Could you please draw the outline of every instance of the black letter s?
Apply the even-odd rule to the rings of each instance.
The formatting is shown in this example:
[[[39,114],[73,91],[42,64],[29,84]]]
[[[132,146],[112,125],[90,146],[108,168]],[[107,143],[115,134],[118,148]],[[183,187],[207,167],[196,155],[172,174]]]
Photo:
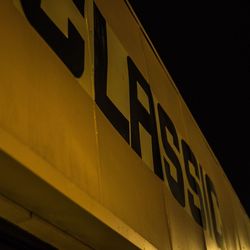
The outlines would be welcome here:
[[[195,205],[194,198],[193,194],[188,189],[188,198],[191,211],[192,215],[196,222],[204,228],[206,228],[206,222],[204,209],[201,190],[199,184],[191,173],[189,163],[191,163],[194,167],[195,172],[195,176],[199,179],[200,179],[198,165],[196,158],[189,146],[183,139],[182,142],[182,146],[184,161],[185,168],[188,181],[190,186],[194,193],[198,195],[200,204],[200,208],[199,208]]]
[[[168,161],[164,158],[164,162],[166,171],[166,174],[170,189],[173,195],[178,202],[184,207],[185,205],[184,182],[181,165],[177,155],[176,156],[175,152],[171,146],[168,141],[166,130],[166,127],[171,134],[173,138],[173,143],[178,152],[180,151],[179,146],[178,136],[175,127],[173,123],[169,117],[163,109],[159,103],[158,106],[158,111],[160,123],[161,135],[163,145],[165,152],[169,159],[172,163],[176,170],[177,176],[177,181],[171,174],[170,165]]]

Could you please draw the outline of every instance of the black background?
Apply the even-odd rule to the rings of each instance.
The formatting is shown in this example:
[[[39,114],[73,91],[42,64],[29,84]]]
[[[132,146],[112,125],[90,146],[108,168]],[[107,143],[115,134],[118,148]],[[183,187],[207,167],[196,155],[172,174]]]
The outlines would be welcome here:
[[[248,90],[250,81],[250,3],[242,1],[231,1],[224,4],[220,1],[199,2],[181,1],[162,1],[156,0],[152,1],[130,0],[132,6],[173,79],[198,124],[232,184],[250,218],[250,175],[249,144],[250,138],[249,134],[250,124],[249,118],[250,90]]]

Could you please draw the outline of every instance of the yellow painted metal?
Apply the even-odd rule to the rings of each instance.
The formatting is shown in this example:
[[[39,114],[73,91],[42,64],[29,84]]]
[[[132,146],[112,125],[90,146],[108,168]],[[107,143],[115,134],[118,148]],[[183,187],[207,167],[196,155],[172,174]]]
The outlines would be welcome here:
[[[193,194],[195,206],[202,208],[198,196],[191,188],[184,166],[183,148],[174,151],[181,165],[184,182],[185,205],[181,206],[172,193],[163,160],[168,158],[163,145],[157,104],[160,104],[175,126],[179,144],[185,139],[203,171],[202,177],[209,176],[216,190],[218,205],[215,194],[211,195],[217,230],[223,237],[220,249],[250,249],[250,229],[249,220],[238,199],[210,148],[144,31],[127,2],[120,0],[86,0],[83,18],[71,0],[62,0],[59,7],[58,1],[41,0],[41,6],[43,10],[62,33],[68,37],[67,23],[69,17],[85,43],[84,72],[79,78],[74,77],[62,61],[31,25],[26,18],[19,0],[2,0],[0,4],[1,19],[0,28],[1,33],[0,48],[1,59],[0,64],[0,191],[4,196],[22,206],[22,208],[1,200],[0,216],[4,217],[46,241],[63,249],[83,249],[88,247],[98,249],[219,249],[211,219],[212,209],[207,203],[205,218],[207,226],[203,228],[194,221],[188,198],[189,191]],[[141,158],[132,148],[132,128],[128,127],[130,142],[125,141],[95,102],[95,90],[94,3],[106,21],[107,49],[107,97],[131,125],[131,111],[134,107],[130,102],[128,56],[134,62],[140,73],[148,84],[153,97],[156,122],[164,182],[154,173],[152,145],[152,137],[142,123],[138,124],[141,150]],[[150,114],[150,102],[149,97],[141,85],[137,83],[138,101],[146,112]],[[196,175],[194,166],[190,164],[189,171],[200,187],[204,204],[207,197],[207,189]],[[170,163],[171,176],[177,181],[177,169]],[[166,128],[166,132],[171,147],[174,148],[173,137]],[[65,242],[64,247],[60,246],[60,242]],[[14,208],[10,213],[9,207]]]
[[[2,194],[29,211],[68,234],[69,238],[75,238],[84,244],[96,249],[146,249],[153,250],[156,248],[126,224],[109,210],[88,195],[85,191],[73,184],[73,182],[64,176],[50,165],[47,161],[35,153],[28,147],[11,135],[0,129],[0,148],[5,150],[0,152],[0,168],[2,175],[0,175],[0,189]],[[39,225],[40,224],[26,223],[24,219],[19,225],[32,232],[32,228],[34,225],[34,234],[43,234]],[[42,235],[43,240],[51,241],[50,236]],[[16,223],[12,216],[7,218],[10,222]],[[3,211],[4,217],[6,217],[6,211]]]
[[[101,112],[97,109],[98,138],[99,144],[101,167],[101,174],[103,205],[124,221],[132,228],[139,233],[146,239],[159,249],[169,249],[169,242],[166,223],[165,225],[165,211],[162,189],[162,184],[158,177],[153,174],[136,154],[135,152],[131,152],[131,147],[122,140],[117,132],[114,133],[112,125],[108,121]]]
[[[93,101],[86,93],[71,75],[62,63],[55,56],[54,52],[45,44],[34,30],[14,7],[11,1],[4,1],[1,8],[4,14],[2,15],[5,20],[10,20],[2,24],[1,30],[5,32],[1,41],[2,52],[1,71],[1,96],[0,105],[7,108],[1,109],[0,120],[1,127],[12,134],[46,160],[56,169],[84,190],[90,195],[99,200],[99,190],[97,148],[94,128],[95,126],[93,111]],[[85,133],[78,133],[81,131],[85,131]]]

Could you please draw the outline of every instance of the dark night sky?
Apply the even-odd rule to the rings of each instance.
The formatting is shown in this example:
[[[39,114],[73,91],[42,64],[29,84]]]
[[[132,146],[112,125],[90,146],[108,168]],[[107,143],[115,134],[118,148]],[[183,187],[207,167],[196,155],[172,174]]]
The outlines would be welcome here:
[[[250,126],[249,110],[250,104],[250,91],[248,90],[250,81],[250,3],[238,0],[234,0],[224,3],[213,1],[205,2],[199,1],[195,2],[174,0],[175,1],[162,1],[156,0],[152,1],[130,0],[131,4],[164,63],[212,149],[217,157],[240,199],[250,218],[250,162],[249,158]]]

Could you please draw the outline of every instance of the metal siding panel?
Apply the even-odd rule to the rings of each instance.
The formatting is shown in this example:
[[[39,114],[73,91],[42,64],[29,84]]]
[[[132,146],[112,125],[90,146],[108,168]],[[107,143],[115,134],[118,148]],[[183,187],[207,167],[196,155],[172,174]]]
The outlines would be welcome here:
[[[137,232],[139,233],[159,249],[169,249],[169,242],[165,218],[164,203],[162,192],[162,181],[150,171],[137,154],[131,150],[129,146],[117,132],[97,107],[96,113],[98,129],[98,137],[101,166],[101,190],[103,197],[103,204],[111,211]]]
[[[0,118],[1,127],[12,134],[46,160],[56,169],[66,176],[76,185],[98,200],[99,194],[98,164],[95,125],[93,107],[93,101],[90,97],[80,86],[70,73],[60,61],[54,53],[14,7],[10,1],[1,1],[2,18],[7,21],[1,23],[0,29],[2,33],[1,46],[1,65],[0,69],[1,79],[0,104],[5,109],[1,109]]]

